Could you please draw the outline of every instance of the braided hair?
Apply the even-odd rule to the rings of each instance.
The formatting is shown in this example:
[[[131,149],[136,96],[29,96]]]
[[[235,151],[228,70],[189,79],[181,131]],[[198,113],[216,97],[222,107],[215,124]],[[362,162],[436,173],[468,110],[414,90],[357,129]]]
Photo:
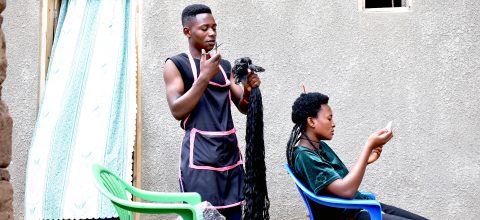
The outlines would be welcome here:
[[[316,92],[310,93],[303,93],[297,98],[292,106],[292,113],[291,118],[294,124],[289,140],[287,144],[286,153],[287,162],[292,169],[294,168],[294,154],[293,156],[294,148],[300,139],[303,134],[313,147],[313,143],[307,135],[304,135],[305,131],[305,126],[308,117],[316,117],[318,113],[321,109],[321,105],[328,104],[329,97],[323,94]]]
[[[248,107],[246,132],[245,167],[246,172],[243,191],[245,198],[243,217],[244,220],[269,220],[269,208],[270,204],[268,196],[266,180],[265,151],[263,130],[264,126],[263,119],[263,111],[262,96],[259,88],[257,87],[251,90]],[[236,60],[232,69],[235,79],[235,83],[246,83],[248,72],[249,69],[255,72],[261,72],[266,71],[261,67],[257,66],[252,63],[251,58],[244,57]]]

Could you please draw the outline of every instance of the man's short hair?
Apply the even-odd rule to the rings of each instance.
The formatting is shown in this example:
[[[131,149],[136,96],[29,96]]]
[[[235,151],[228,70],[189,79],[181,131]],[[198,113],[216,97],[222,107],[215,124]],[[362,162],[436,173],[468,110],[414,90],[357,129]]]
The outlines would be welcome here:
[[[191,20],[189,19],[195,18],[197,14],[208,13],[208,14],[212,14],[211,10],[208,6],[201,4],[193,4],[188,6],[183,9],[181,18],[182,22],[182,24],[185,28],[186,24]]]

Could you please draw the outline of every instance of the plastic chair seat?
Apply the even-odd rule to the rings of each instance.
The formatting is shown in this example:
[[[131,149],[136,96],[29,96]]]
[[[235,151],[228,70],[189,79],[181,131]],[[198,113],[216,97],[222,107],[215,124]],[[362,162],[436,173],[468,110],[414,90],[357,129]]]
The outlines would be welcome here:
[[[310,219],[314,220],[313,213],[309,203],[309,199],[319,204],[326,206],[338,208],[355,209],[362,209],[367,210],[370,215],[371,220],[382,220],[381,207],[380,203],[375,200],[375,196],[371,193],[367,192],[362,192],[362,194],[369,196],[371,200],[345,199],[326,196],[317,195],[307,188],[305,186],[294,174],[292,170],[288,164],[284,164],[284,166],[290,176],[294,181],[300,194],[306,205],[310,215]]]
[[[192,192],[187,193],[163,192],[152,192],[139,189],[130,185],[106,168],[95,163],[92,167],[92,171],[95,178],[95,184],[99,191],[112,202],[121,220],[133,220],[133,216],[132,212],[150,214],[175,214],[179,215],[185,220],[199,220],[203,219],[203,213],[195,209],[196,205],[201,203],[201,196],[197,193]],[[128,199],[127,192],[141,199],[149,202],[141,202],[131,201]]]

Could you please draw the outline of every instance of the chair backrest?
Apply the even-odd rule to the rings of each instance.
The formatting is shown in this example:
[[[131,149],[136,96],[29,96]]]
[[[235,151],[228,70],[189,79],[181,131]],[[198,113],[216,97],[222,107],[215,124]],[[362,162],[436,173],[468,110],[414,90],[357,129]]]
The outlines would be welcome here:
[[[202,203],[200,194],[193,192],[155,192],[142,190],[132,186],[104,167],[95,163],[92,167],[92,171],[95,178],[95,184],[100,192],[112,202],[121,220],[132,220],[133,216],[132,212],[136,213],[155,214],[176,214],[180,216],[185,220],[202,220],[203,216],[204,206],[200,205],[204,203]],[[135,196],[143,201],[130,201],[129,196]]]
[[[372,220],[380,220],[382,219],[380,202],[376,201],[373,194],[369,193],[365,194],[372,198],[372,200],[353,200],[323,196],[317,195],[310,190],[297,178],[288,164],[287,162],[284,166],[290,176],[294,181],[296,186],[306,205],[310,215],[310,219],[314,220],[314,218],[310,204],[310,200],[317,203],[322,205],[327,206],[338,208],[357,209],[364,209],[368,211]]]
[[[313,220],[313,215],[308,198],[306,194],[303,192],[308,191],[309,191],[298,179],[293,173],[293,172],[287,162],[284,166],[291,178],[293,179],[298,191],[305,203],[309,212],[310,218]]]
[[[95,184],[100,191],[109,199],[112,201],[114,206],[116,210],[119,215],[120,219],[133,220],[133,215],[130,211],[123,209],[115,204],[113,201],[119,199],[129,201],[127,194],[126,185],[127,183],[120,178],[118,176],[107,169],[95,163],[92,167],[93,174],[96,180]]]

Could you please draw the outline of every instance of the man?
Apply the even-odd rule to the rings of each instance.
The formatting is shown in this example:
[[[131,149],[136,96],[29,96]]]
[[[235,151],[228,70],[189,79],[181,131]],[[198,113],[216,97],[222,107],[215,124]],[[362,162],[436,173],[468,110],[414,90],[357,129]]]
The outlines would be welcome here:
[[[164,69],[164,78],[166,86],[167,99],[170,110],[175,119],[181,120],[181,127],[186,130],[181,149],[180,172],[180,185],[183,192],[200,192],[202,199],[209,202],[219,210],[228,219],[241,219],[241,206],[243,199],[243,187],[244,173],[242,156],[237,141],[236,134],[231,115],[231,103],[234,103],[240,112],[246,113],[251,89],[260,86],[260,81],[257,74],[250,72],[246,83],[243,88],[235,84],[230,63],[225,60],[221,59],[221,54],[217,51],[212,55],[205,53],[216,47],[217,25],[209,7],[201,4],[195,4],[186,7],[182,13],[183,34],[188,38],[189,47],[187,51],[167,59]]]

